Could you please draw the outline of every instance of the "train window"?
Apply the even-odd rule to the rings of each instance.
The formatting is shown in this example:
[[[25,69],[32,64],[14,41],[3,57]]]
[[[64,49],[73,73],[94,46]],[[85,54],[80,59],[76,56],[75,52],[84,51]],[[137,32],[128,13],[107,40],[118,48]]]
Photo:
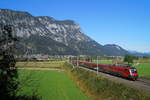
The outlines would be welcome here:
[[[128,69],[124,69],[124,71],[128,71]]]
[[[136,73],[136,69],[131,69],[132,74],[133,73]]]

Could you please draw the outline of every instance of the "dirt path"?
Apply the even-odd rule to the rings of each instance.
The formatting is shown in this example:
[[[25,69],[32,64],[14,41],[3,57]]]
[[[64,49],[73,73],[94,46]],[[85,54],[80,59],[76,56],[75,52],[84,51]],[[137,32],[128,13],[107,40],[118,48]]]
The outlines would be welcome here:
[[[55,68],[38,68],[28,67],[24,67],[22,68],[16,68],[19,69],[32,70],[54,70],[61,71],[65,71],[63,69]]]
[[[109,78],[108,79],[118,83],[118,82],[121,83],[125,84],[130,87],[132,88],[136,88],[144,92],[149,93],[150,93],[150,80],[145,80],[147,79],[140,78],[136,81],[134,81],[126,79],[119,77],[113,76],[105,73],[99,72],[98,73],[98,74],[104,76],[105,78]],[[81,67],[80,68],[91,71],[96,73],[96,71],[89,69]]]

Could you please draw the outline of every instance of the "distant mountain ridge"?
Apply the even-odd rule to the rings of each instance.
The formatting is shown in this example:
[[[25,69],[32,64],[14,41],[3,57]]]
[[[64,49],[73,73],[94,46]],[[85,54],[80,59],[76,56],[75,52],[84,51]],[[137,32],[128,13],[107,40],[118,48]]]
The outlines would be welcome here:
[[[128,50],[129,53],[136,56],[150,56],[150,52],[143,52],[145,53],[141,52],[140,52]]]
[[[111,56],[116,55],[114,56],[119,56],[125,54],[129,54],[129,52],[121,47],[115,44],[106,44],[108,45],[104,45],[105,50],[107,51],[107,55]]]
[[[104,46],[98,43],[83,33],[79,25],[75,22],[71,20],[67,20],[61,21],[55,19],[51,17],[45,16],[33,16],[29,13],[27,12],[17,11],[6,9],[0,9],[0,24],[8,25],[7,24],[13,25],[17,35],[18,36],[22,39],[18,45],[18,52],[20,53],[24,53],[27,51],[31,53],[32,54],[39,54],[60,55],[86,55],[95,56],[97,55],[120,56],[124,55],[128,53],[128,51],[114,44],[110,45],[104,45]]]

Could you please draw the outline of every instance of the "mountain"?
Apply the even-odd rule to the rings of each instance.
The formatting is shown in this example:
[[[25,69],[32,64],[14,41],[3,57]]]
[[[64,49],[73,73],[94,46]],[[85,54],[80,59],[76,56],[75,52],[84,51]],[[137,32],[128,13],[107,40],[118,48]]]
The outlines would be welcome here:
[[[115,44],[106,44],[108,45],[104,45],[104,49],[106,50],[107,55],[111,56],[115,55],[116,56],[125,55],[123,54],[128,54],[129,52],[121,47]]]
[[[28,12],[16,11],[8,9],[0,9],[0,24],[7,25],[12,25],[15,32],[20,39],[20,41],[17,45],[18,49],[18,53],[22,54],[27,53],[35,54],[39,54],[62,55],[89,55],[93,56],[98,55],[108,55],[119,56],[123,55],[127,53],[125,50],[118,46],[121,50],[117,49],[117,46],[107,45],[104,46],[98,43],[83,33],[79,25],[75,22],[71,20],[62,20],[64,21],[57,20],[51,17],[45,16],[33,16],[29,13]]]
[[[143,52],[145,53],[135,51],[129,50],[128,51],[129,53],[136,56],[150,56],[150,52]]]

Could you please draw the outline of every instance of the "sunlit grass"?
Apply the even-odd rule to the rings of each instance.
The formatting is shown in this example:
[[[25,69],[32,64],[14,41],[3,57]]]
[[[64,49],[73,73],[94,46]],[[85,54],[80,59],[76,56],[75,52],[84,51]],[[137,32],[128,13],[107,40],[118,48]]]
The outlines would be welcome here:
[[[150,76],[150,63],[141,63],[136,67],[140,76]]]
[[[98,60],[93,60],[94,63],[98,63],[96,62],[103,64],[112,64],[112,60],[100,60],[96,61]]]
[[[20,96],[25,95],[29,96],[33,95],[33,92],[36,92],[36,95],[42,98],[42,100],[89,100],[87,96],[78,88],[76,87],[75,83],[71,80],[70,79],[66,73],[61,71],[45,71],[41,70],[39,71],[23,70],[19,70],[19,80],[20,80],[22,84],[18,87],[23,87],[18,91],[17,95]]]

